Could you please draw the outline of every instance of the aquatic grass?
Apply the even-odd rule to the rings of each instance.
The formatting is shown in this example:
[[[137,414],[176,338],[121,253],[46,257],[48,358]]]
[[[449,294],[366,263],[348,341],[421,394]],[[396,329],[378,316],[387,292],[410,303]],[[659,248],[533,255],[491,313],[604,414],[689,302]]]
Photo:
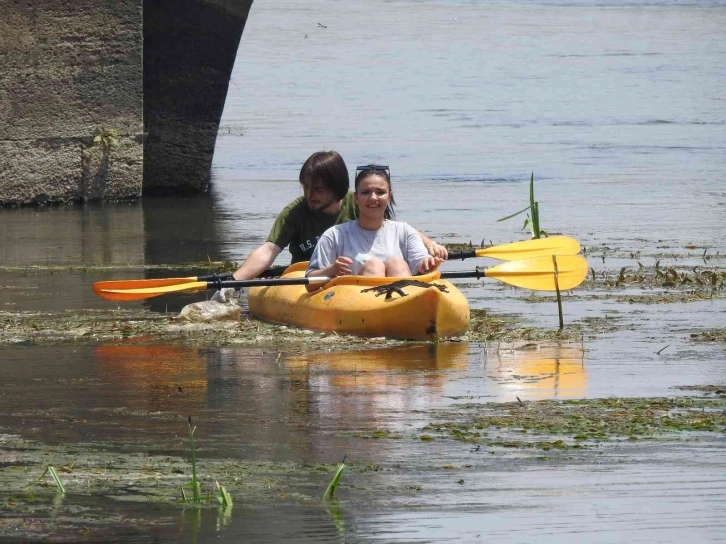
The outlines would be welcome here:
[[[55,467],[51,465],[47,465],[45,469],[41,475],[33,482],[24,488],[21,489],[26,489],[32,486],[38,484],[45,479],[46,474],[50,474],[56,487],[59,494],[65,494],[66,490],[64,485],[56,471]]]
[[[726,328],[717,328],[719,329],[714,329],[702,331],[697,333],[691,333],[690,337],[693,341],[704,342],[717,342],[726,343]],[[726,390],[726,386],[721,389]]]
[[[558,315],[559,329],[561,332],[564,328],[564,324],[562,302],[562,298],[558,278],[558,267],[556,257],[554,254],[552,258],[554,270],[554,278],[556,294],[556,299],[558,311]]]
[[[323,502],[327,502],[333,499],[339,483],[339,481],[345,468],[345,460],[347,456],[344,456],[343,460],[337,467],[336,471],[323,496]]]
[[[614,439],[658,439],[670,433],[695,432],[726,433],[726,398],[628,398],[608,397],[610,398],[561,401],[529,401],[524,408],[520,403],[491,403],[472,405],[469,415],[462,412],[467,406],[460,405],[457,419],[453,421],[442,421],[426,425],[421,431],[461,441],[508,447],[538,447],[544,449],[560,449],[574,445],[561,439],[543,442],[535,437],[545,435],[554,438],[564,436],[580,445],[586,441],[602,442]],[[505,430],[531,436],[531,440],[519,439],[507,440],[500,435]],[[496,436],[488,437],[486,431],[499,430]]]
[[[532,172],[530,179],[529,194],[530,204],[525,208],[513,214],[497,220],[499,222],[507,220],[520,214],[529,211],[530,212],[524,222],[522,230],[526,229],[528,225],[533,239],[540,239],[543,235],[547,237],[547,233],[541,229],[538,203],[535,199],[534,194],[534,176]],[[557,263],[554,254],[552,257],[554,268],[554,273],[556,296],[558,311],[559,327],[560,331],[564,329],[564,325],[561,294],[558,283],[558,276]]]
[[[662,267],[659,259],[651,269],[638,262],[638,270],[633,270],[627,266],[621,267],[614,277],[609,271],[602,271],[599,275],[606,287],[619,287],[627,285],[640,284],[646,287],[656,287],[671,288],[688,287],[698,290],[708,290],[715,294],[719,292],[726,287],[726,272],[715,268],[709,269],[704,269],[700,266],[690,267],[686,270],[677,270],[674,266]],[[599,276],[591,269],[591,281],[595,282]]]
[[[199,504],[212,502],[212,493],[208,492],[204,497],[201,490],[201,484],[198,477],[196,459],[196,452],[194,434],[196,427],[193,425],[191,416],[188,416],[189,434],[190,447],[192,471],[192,477],[190,482],[180,487],[181,498],[179,502],[186,503],[192,503]],[[215,479],[216,491],[217,489],[216,498],[219,504],[224,508],[229,508],[234,504],[231,495],[224,486],[220,485]],[[187,499],[184,488],[192,488],[192,497]]]
[[[218,494],[217,498],[220,505],[224,507],[230,507],[234,504],[231,496],[224,486],[220,485],[218,481],[215,481],[216,487],[218,491]]]
[[[48,465],[46,472],[50,473],[51,477],[52,477],[60,493],[66,494],[65,487],[57,473],[55,469],[52,465]]]
[[[533,239],[539,239],[542,235],[547,236],[547,233],[541,229],[538,203],[535,199],[534,194],[534,178],[532,172],[530,180],[529,194],[530,204],[525,208],[519,211],[497,220],[498,223],[510,219],[527,211],[531,212],[527,216],[522,227],[522,231],[529,226]]]
[[[191,453],[192,473],[192,478],[191,485],[193,493],[193,499],[196,503],[201,500],[201,495],[200,484],[197,477],[196,464],[196,458],[194,438],[194,433],[196,429],[193,425],[191,416],[188,417],[189,429],[189,436]]]
[[[222,261],[191,261],[179,263],[166,263],[155,264],[141,263],[137,264],[133,263],[126,264],[116,263],[111,265],[97,264],[65,264],[61,265],[29,264],[24,265],[10,264],[0,264],[0,272],[17,272],[30,275],[50,273],[77,272],[87,273],[98,272],[140,271],[171,271],[176,272],[180,270],[203,270],[211,272],[234,272],[238,267],[238,263],[234,261],[224,260]]]

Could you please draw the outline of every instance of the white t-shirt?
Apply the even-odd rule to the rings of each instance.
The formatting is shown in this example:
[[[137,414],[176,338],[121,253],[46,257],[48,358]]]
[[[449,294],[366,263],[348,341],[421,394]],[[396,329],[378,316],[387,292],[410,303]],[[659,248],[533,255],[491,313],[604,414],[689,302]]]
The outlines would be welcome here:
[[[416,275],[420,262],[429,255],[421,238],[415,229],[405,222],[385,220],[383,226],[376,231],[362,229],[355,220],[332,227],[325,231],[320,238],[310,261],[308,272],[328,267],[341,255],[353,259],[352,273],[356,275],[360,268],[369,258],[374,257],[384,262],[392,257],[401,257],[407,262],[412,273]]]

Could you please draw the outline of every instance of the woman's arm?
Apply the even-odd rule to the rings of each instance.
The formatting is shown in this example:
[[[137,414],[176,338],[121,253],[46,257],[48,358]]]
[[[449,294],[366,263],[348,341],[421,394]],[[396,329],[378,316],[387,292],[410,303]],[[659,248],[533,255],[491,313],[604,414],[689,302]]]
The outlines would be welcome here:
[[[329,229],[322,235],[315,248],[306,273],[306,277],[336,277],[340,275],[347,275],[351,274],[352,259],[339,255],[338,244],[333,231],[334,227]],[[322,287],[319,284],[311,285],[306,286],[309,293]]]
[[[435,242],[431,241],[418,231],[409,225],[405,223],[405,236],[406,250],[404,253],[407,257],[410,269],[414,273],[427,273],[436,269],[445,259],[437,255],[433,255],[430,250],[424,244],[424,237],[434,245],[439,246]],[[440,246],[443,250],[445,255],[448,256],[444,247]]]
[[[419,231],[416,231],[418,235],[423,243],[429,255],[433,257],[437,257],[446,260],[448,257],[448,250],[442,245],[429,238]]]

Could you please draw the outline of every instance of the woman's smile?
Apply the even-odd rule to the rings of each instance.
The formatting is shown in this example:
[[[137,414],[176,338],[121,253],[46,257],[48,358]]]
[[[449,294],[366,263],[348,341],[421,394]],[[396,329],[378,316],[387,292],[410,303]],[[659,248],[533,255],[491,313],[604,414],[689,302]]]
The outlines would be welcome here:
[[[382,224],[385,213],[391,198],[391,193],[389,184],[386,178],[380,175],[371,175],[362,180],[356,190],[355,194],[355,198],[359,208],[361,218],[368,228],[378,229]]]

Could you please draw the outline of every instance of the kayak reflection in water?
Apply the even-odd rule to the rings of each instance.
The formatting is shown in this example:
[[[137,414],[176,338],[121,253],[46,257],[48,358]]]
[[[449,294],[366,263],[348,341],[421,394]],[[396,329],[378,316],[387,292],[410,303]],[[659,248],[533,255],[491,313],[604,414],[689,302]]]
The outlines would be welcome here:
[[[360,213],[356,220],[334,226],[323,233],[313,253],[306,275],[310,277],[336,277],[342,275],[405,277],[411,276],[412,272],[424,274],[433,271],[445,260],[441,257],[430,255],[417,231],[407,223],[393,220],[394,214],[393,207],[395,203],[391,187],[389,167],[374,164],[357,167],[356,172],[354,197]],[[309,285],[308,291],[318,289],[319,285]]]

